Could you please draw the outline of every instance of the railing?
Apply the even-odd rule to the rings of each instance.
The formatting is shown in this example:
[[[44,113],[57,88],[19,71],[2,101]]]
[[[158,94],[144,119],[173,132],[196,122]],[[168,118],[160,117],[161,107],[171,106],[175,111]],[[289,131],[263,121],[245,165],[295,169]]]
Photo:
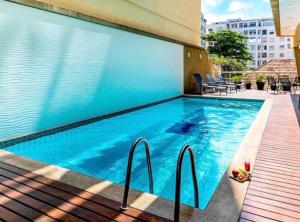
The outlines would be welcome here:
[[[153,179],[152,174],[151,161],[150,154],[149,145],[146,139],[142,137],[136,140],[131,147],[129,154],[127,168],[125,186],[123,200],[122,204],[120,208],[122,210],[126,210],[128,209],[127,204],[129,189],[131,176],[132,162],[134,153],[136,148],[139,143],[143,143],[145,148],[147,163],[148,172],[149,182],[149,188],[151,195],[153,192]]]
[[[296,71],[284,70],[276,71],[260,71],[251,70],[247,71],[222,71],[222,75],[226,78],[227,81],[231,82],[232,80],[232,76],[239,75],[244,77],[246,76],[250,76],[254,77],[259,73],[263,73],[267,75],[289,75],[292,79],[296,77],[298,75]]]
[[[195,208],[199,208],[199,198],[198,187],[196,171],[196,167],[195,162],[194,153],[192,149],[189,145],[185,145],[181,150],[178,157],[176,173],[176,179],[175,198],[174,221],[179,222],[180,212],[180,201],[181,181],[181,175],[182,163],[184,155],[186,151],[189,151],[191,164],[192,175],[193,179],[194,195],[194,206]]]

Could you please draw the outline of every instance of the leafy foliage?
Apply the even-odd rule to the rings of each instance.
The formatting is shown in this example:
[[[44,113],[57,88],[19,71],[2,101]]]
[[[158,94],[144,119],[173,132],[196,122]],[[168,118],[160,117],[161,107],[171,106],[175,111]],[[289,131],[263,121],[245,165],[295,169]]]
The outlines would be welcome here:
[[[212,59],[216,64],[221,65],[223,71],[242,71],[247,69],[247,64],[252,58],[247,47],[246,42],[248,37],[240,33],[229,30],[220,30],[220,31],[208,33],[207,35],[203,36],[203,39],[211,43],[208,48],[209,55],[210,54]]]
[[[219,56],[215,54],[210,54],[209,56],[211,60],[212,60],[214,64],[220,65],[223,71],[243,71],[247,69],[246,65],[241,62],[240,62],[236,59],[228,57],[220,56]]]
[[[256,76],[256,82],[265,82],[266,79],[266,75],[263,73],[258,73]]]

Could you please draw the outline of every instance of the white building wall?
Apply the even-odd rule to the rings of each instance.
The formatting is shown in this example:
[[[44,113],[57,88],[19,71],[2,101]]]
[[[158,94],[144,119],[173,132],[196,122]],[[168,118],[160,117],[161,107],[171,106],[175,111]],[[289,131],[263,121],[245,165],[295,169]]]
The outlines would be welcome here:
[[[94,117],[177,96],[182,95],[183,91],[183,46],[115,29],[28,7],[0,0],[0,125],[0,141],[34,133],[51,128]]]
[[[277,37],[276,34],[273,19],[261,19],[247,20],[236,19],[223,22],[213,23],[208,26],[208,32],[215,31],[226,29],[229,29],[247,35],[248,39],[247,44],[250,52],[253,58],[252,64],[249,64],[249,68],[257,68],[268,61],[272,59],[294,59],[293,40],[291,37]]]

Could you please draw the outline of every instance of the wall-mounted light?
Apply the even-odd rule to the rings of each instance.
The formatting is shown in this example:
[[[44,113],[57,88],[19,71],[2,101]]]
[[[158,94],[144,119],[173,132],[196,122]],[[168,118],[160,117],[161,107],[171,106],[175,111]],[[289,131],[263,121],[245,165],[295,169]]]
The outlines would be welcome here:
[[[189,50],[187,53],[187,58],[190,58],[191,56],[191,52]]]
[[[202,55],[201,52],[198,56],[200,60],[202,59]]]

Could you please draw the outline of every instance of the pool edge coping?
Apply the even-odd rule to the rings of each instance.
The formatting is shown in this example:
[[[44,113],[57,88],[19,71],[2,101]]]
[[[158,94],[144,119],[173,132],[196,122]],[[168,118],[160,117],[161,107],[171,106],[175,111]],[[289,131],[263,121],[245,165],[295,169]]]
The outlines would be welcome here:
[[[273,99],[265,99],[263,104],[240,146],[237,150],[219,184],[214,194],[205,210],[199,210],[183,204],[181,206],[181,221],[220,221],[221,218],[224,221],[237,221],[239,217],[246,193],[248,187],[248,183],[240,184],[229,179],[229,176],[233,167],[241,166],[245,152],[248,158],[250,155],[252,167],[254,162],[270,112],[272,107]],[[0,161],[35,173],[67,184],[116,201],[121,202],[123,197],[123,187],[112,182],[99,179],[69,170],[62,167],[47,164],[17,155],[13,153],[0,149]],[[174,202],[155,195],[134,190],[130,190],[129,199],[130,206],[143,211],[168,219],[173,220]],[[226,97],[219,97],[215,96],[216,99],[226,99]],[[197,97],[204,98],[206,97],[194,95],[192,97]],[[190,97],[190,96],[183,95],[183,97]],[[248,101],[253,99],[244,99]],[[256,98],[252,100],[258,101]],[[234,98],[227,98],[228,99],[236,99]]]

